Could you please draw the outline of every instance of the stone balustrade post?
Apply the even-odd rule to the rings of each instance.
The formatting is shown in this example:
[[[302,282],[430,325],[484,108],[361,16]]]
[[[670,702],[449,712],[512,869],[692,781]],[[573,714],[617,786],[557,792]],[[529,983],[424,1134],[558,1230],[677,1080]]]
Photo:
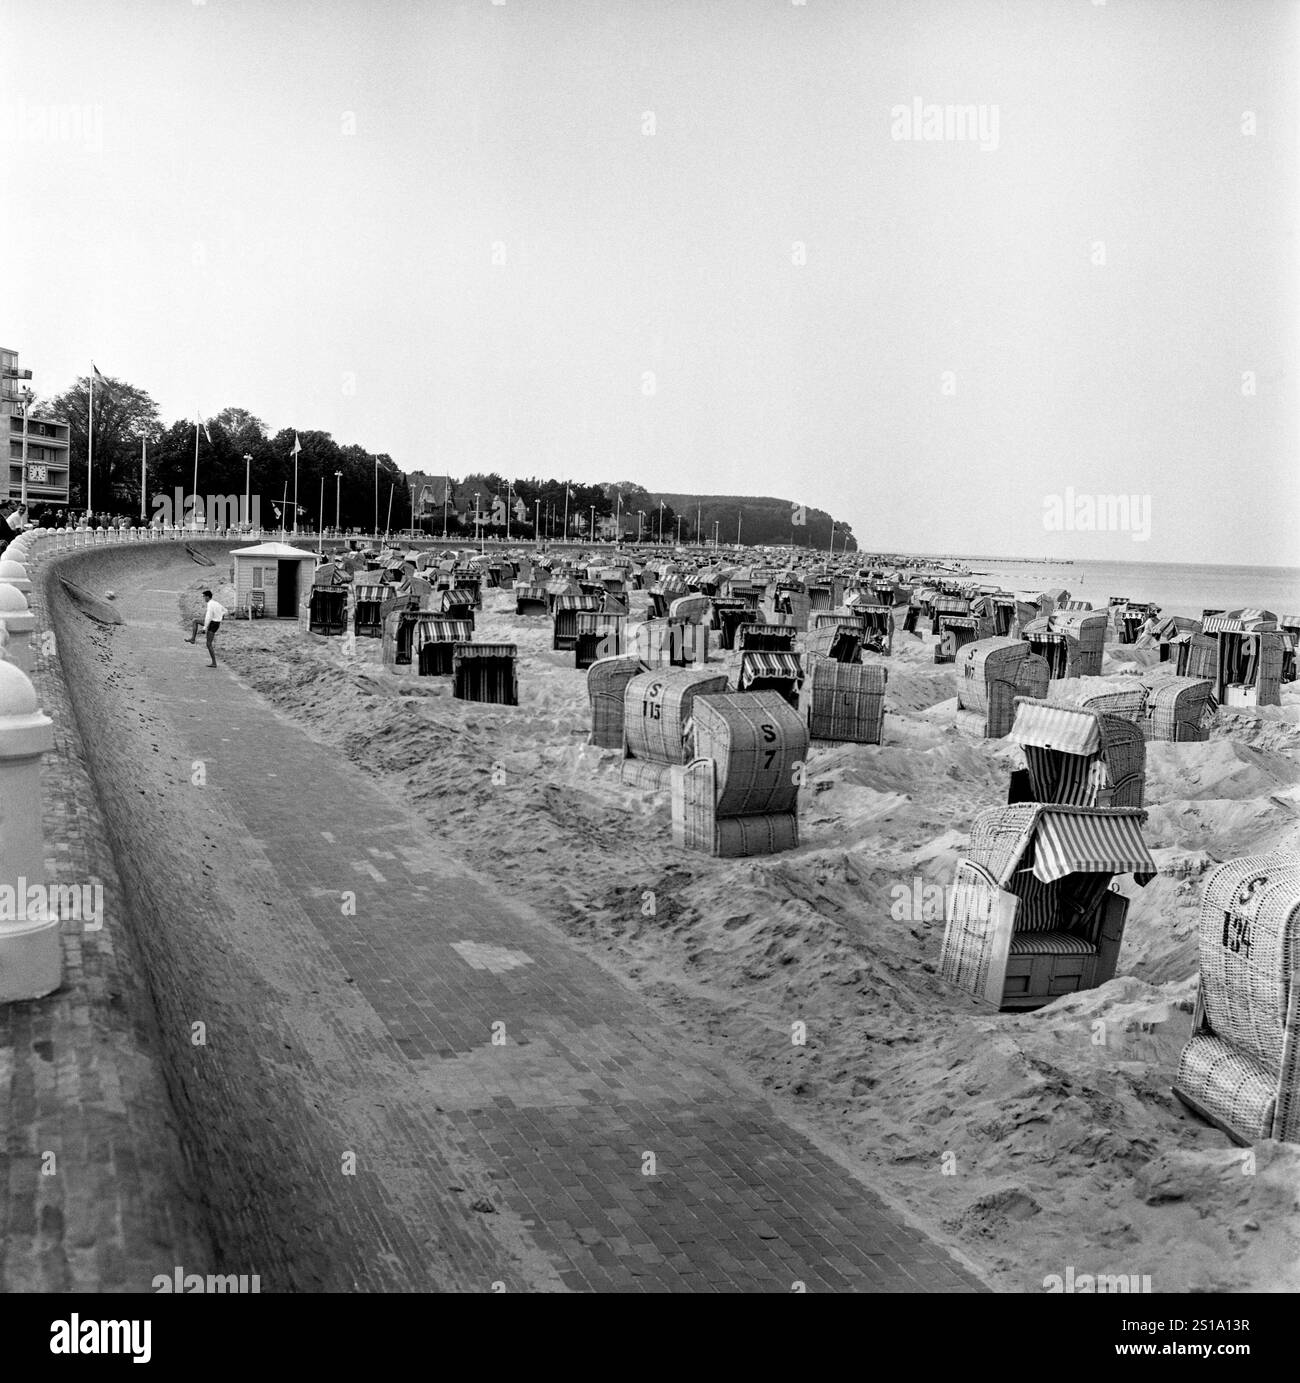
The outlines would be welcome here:
[[[0,659],[0,896],[8,906],[0,907],[0,1004],[36,999],[55,991],[62,982],[62,952],[57,911],[47,906],[40,769],[42,755],[53,747],[52,721],[39,711],[35,690],[27,676],[15,663]]]

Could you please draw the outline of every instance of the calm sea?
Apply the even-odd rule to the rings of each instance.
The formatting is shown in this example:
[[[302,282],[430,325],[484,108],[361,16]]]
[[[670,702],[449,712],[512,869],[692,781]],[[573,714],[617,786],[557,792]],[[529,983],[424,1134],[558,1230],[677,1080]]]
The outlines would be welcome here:
[[[1300,568],[1190,564],[1078,562],[1057,563],[999,558],[961,557],[960,561],[982,582],[999,583],[1008,589],[1037,591],[1064,586],[1073,598],[1091,602],[1094,608],[1105,608],[1111,595],[1156,602],[1164,613],[1199,617],[1204,608],[1264,607],[1279,615],[1300,613]]]

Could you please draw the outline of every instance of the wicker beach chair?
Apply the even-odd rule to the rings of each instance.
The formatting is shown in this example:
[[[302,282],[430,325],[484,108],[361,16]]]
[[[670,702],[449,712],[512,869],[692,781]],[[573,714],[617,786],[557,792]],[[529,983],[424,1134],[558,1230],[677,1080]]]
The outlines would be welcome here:
[[[623,653],[626,633],[627,616],[600,611],[578,611],[576,618],[575,667],[579,669],[590,668],[597,660],[618,656]]]
[[[1179,677],[1160,668],[1143,675],[1142,680],[1147,692],[1145,714],[1138,723],[1147,739],[1177,742],[1195,742],[1207,740],[1219,707],[1213,696],[1213,684],[1209,679]]]
[[[516,614],[520,616],[531,616],[548,615],[549,605],[547,588],[543,585],[532,583],[517,583],[514,588],[516,603]]]
[[[598,596],[581,594],[556,596],[553,606],[554,621],[552,650],[571,651],[576,650],[578,634],[578,622],[577,617],[580,612],[600,612],[602,601]]]
[[[737,677],[738,688],[742,692],[755,692],[772,691],[780,695],[792,706],[797,708],[803,679],[803,672],[799,654],[789,651],[772,651],[768,652],[742,652]]]
[[[517,647],[511,644],[465,642],[454,644],[452,664],[453,695],[456,699],[491,704],[518,706]]]
[[[709,629],[707,625],[669,619],[649,619],[632,627],[627,634],[627,650],[651,666],[688,667],[707,663],[709,650]]]
[[[993,621],[983,620],[972,614],[958,615],[942,614],[936,617],[939,638],[934,650],[934,663],[939,664],[954,663],[960,650],[971,643],[979,641]]]
[[[856,625],[828,625],[810,632],[804,637],[805,651],[810,661],[820,657],[847,664],[861,662],[862,652],[862,632]]]
[[[1024,640],[993,637],[968,643],[956,653],[956,670],[958,723],[986,738],[1003,738],[1010,732],[1015,716],[1016,697],[1045,695],[1048,683],[1046,664],[1034,655]],[[1028,679],[1035,671],[1039,674],[1031,684]],[[1026,667],[1032,661],[1036,666]]]
[[[413,624],[411,635],[412,661],[420,676],[437,676],[452,675],[455,646],[472,641],[473,621],[422,613]]]
[[[1268,610],[1242,609],[1206,617],[1202,634],[1215,640],[1217,647],[1213,675],[1215,680],[1214,693],[1221,705],[1232,707],[1281,705],[1280,693],[1287,638],[1277,627],[1276,617]]]
[[[1207,876],[1202,897],[1199,932],[1200,980],[1191,1038],[1181,1055],[1173,1091],[1186,1105],[1243,1145],[1269,1139],[1300,1143],[1300,858],[1285,853],[1246,857],[1224,863]]]
[[[878,662],[851,664],[820,657],[811,659],[803,689],[802,700],[810,737],[817,740],[878,744],[882,742],[885,693],[888,677],[888,670]]]
[[[1034,1010],[1058,997],[1106,983],[1116,972],[1129,901],[1109,886],[1116,875],[1131,874],[1143,887],[1158,872],[1140,832],[1148,814],[1139,810],[1106,810],[1024,803],[981,811],[973,821],[968,855],[958,863],[946,921],[939,970],[942,977],[1003,1010]]]
[[[630,678],[624,687],[623,756],[621,775],[624,784],[644,788],[660,788],[667,784],[671,766],[684,764],[689,757],[684,733],[697,697],[724,694],[729,690],[727,676],[693,669],[651,669]]]
[[[1077,705],[1082,708],[1116,715],[1140,725],[1147,717],[1147,687],[1142,679],[1129,676],[1109,678],[1088,677],[1059,679],[1050,682],[1045,699]]]
[[[473,588],[459,585],[452,589],[442,591],[439,596],[440,603],[439,610],[448,619],[469,620],[472,629],[475,616],[477,590]]]
[[[623,747],[625,694],[627,685],[636,675],[651,670],[638,659],[624,655],[599,659],[588,668],[587,686],[593,724],[587,743],[600,748],[619,749]]]
[[[1024,750],[1027,768],[1013,772],[1009,801],[1089,807],[1141,808],[1145,782],[1145,739],[1138,725],[1121,717],[1055,701],[1017,697],[1015,718],[1008,737]]]
[[[394,587],[386,582],[356,580],[353,587],[353,629],[357,637],[382,638],[386,618],[399,604]]]
[[[310,632],[327,636],[342,635],[347,631],[347,588],[313,584],[308,595],[308,628]]]
[[[689,737],[691,760],[671,771],[673,838],[677,846],[723,857],[754,856],[794,848],[798,843],[797,808],[801,766],[807,756],[809,733],[797,713],[778,694],[761,692],[702,696],[693,701]]]
[[[708,620],[711,608],[711,603],[708,597],[702,594],[680,596],[671,603],[668,613],[670,618],[693,624],[700,624]]]
[[[796,631],[793,626],[772,625],[764,623],[747,623],[739,626],[736,632],[736,646],[742,653],[748,651],[775,651],[794,652]]]

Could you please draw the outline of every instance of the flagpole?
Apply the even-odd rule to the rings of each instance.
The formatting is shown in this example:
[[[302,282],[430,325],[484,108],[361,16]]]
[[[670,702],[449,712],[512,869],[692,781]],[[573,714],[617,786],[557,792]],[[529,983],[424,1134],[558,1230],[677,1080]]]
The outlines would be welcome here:
[[[92,373],[89,379],[88,441],[88,459],[86,505],[87,514],[91,513],[91,507],[93,476],[93,384],[95,368],[92,360]]]
[[[320,519],[318,527],[318,554],[322,552],[324,501],[324,474],[322,470],[320,485]]]
[[[147,520],[146,496],[147,492],[147,474],[146,441],[142,436],[141,443],[141,518]]]
[[[296,538],[298,532],[299,471],[299,463],[298,459],[300,448],[297,436],[295,434],[295,450],[294,454],[295,462],[295,505],[293,533]]]
[[[285,514],[287,507],[287,477],[284,484],[284,492],[282,498],[282,503],[280,516],[281,520],[281,538],[284,539],[285,535]]]
[[[196,507],[195,512],[197,513],[198,484],[197,480],[199,448],[199,425],[196,420],[195,431],[195,445],[193,486],[192,493],[196,501]],[[206,511],[205,513],[205,528],[206,526]]]
[[[569,482],[566,482],[566,493],[564,511],[564,526],[561,541],[567,541],[567,531],[568,503],[570,492]]]
[[[390,482],[390,499],[386,518],[385,541],[387,544],[391,527],[391,513],[393,498],[395,487],[395,482]]]

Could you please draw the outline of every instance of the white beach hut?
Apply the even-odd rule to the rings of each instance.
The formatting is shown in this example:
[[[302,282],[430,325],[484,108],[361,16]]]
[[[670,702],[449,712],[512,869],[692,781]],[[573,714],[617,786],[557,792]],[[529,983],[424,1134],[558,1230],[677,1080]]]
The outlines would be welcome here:
[[[300,550],[281,542],[269,541],[232,551],[236,597],[236,615],[249,616],[258,605],[266,618],[298,619],[300,604],[309,594],[317,558],[315,553]]]

